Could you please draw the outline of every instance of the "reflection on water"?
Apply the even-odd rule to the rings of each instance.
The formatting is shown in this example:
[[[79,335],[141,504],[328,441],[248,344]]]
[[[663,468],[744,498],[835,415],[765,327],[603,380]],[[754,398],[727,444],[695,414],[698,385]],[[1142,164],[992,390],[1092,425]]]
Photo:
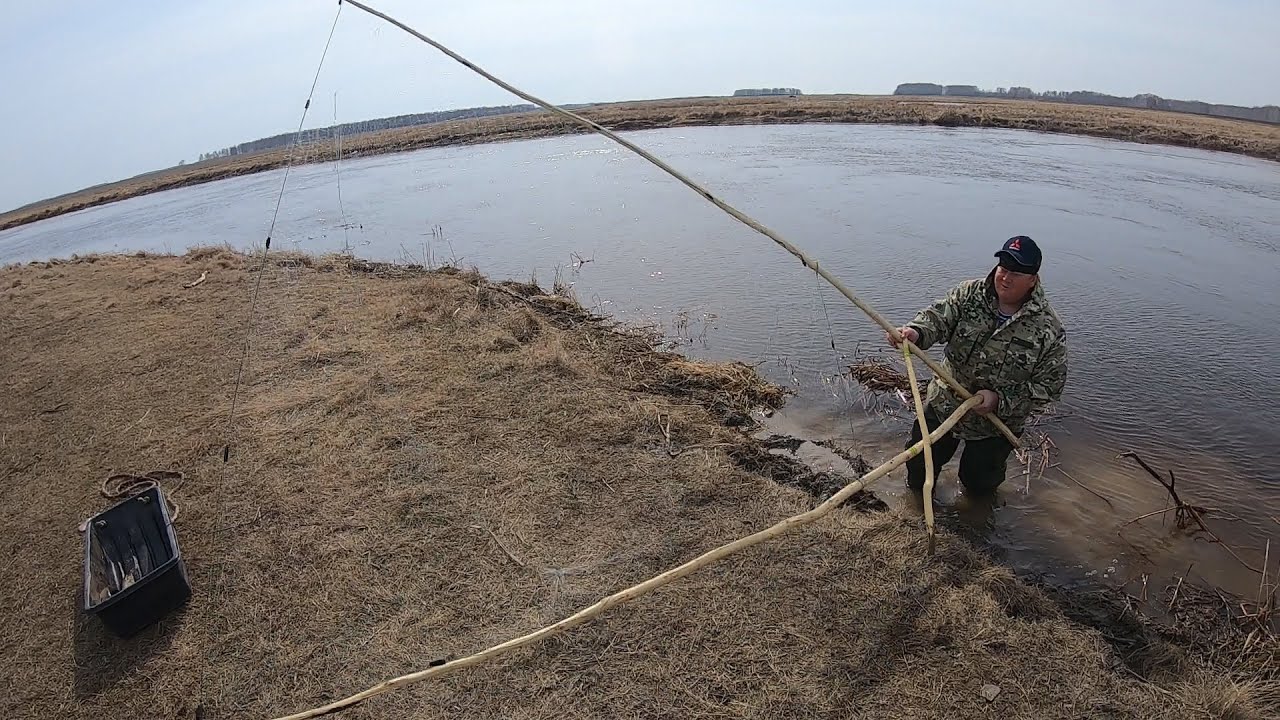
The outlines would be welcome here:
[[[1053,569],[1064,577],[1183,573],[1188,566],[1238,592],[1253,592],[1257,580],[1219,547],[1187,538],[1158,517],[1124,527],[1126,520],[1165,506],[1165,491],[1118,453],[1134,449],[1158,467],[1177,469],[1180,490],[1190,499],[1241,518],[1214,522],[1220,535],[1256,564],[1265,538],[1280,535],[1280,399],[1273,358],[1280,354],[1280,165],[1236,156],[1068,137],[994,130],[811,125],[690,129],[633,133],[637,140],[797,242],[893,321],[901,322],[961,280],[986,274],[1000,241],[1014,234],[1031,234],[1045,250],[1044,283],[1070,334],[1070,377],[1063,415],[1049,428],[1061,465],[1028,479],[1012,468],[996,512],[995,538],[1013,563]],[[838,376],[858,349],[880,344],[881,334],[864,316],[773,244],[733,221],[650,166],[599,138],[578,136],[489,146],[445,148],[343,162],[342,175],[348,230],[341,228],[332,165],[295,168],[284,201],[274,246],[317,252],[340,249],[348,234],[358,254],[378,259],[460,256],[490,275],[570,281],[583,302],[627,321],[663,324],[691,356],[745,360],[798,394],[773,421],[804,437],[835,439],[877,462],[900,450],[910,419],[866,413],[860,391]],[[0,233],[0,262],[112,250],[182,250],[191,245],[224,243],[243,248],[262,238],[281,173],[273,172],[139,198]],[[940,499],[951,504],[956,487],[954,463],[941,474]],[[902,477],[882,480],[881,493],[900,505]],[[1059,469],[1110,498],[1110,506],[1066,478]]]

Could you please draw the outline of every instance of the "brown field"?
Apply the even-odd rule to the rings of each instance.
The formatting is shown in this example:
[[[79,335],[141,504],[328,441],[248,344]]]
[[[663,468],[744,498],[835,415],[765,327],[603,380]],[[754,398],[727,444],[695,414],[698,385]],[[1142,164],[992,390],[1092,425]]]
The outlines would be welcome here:
[[[620,131],[683,126],[797,123],[875,123],[1009,128],[1074,134],[1231,152],[1280,161],[1280,126],[1170,112],[1041,102],[971,98],[952,100],[895,96],[806,96],[795,98],[711,98],[645,101],[600,105],[579,112],[607,127]],[[290,151],[283,150],[225,158],[169,169],[102,186],[98,186],[0,214],[0,230],[73,211],[145,194],[273,169],[287,164]],[[584,132],[582,128],[544,111],[457,121],[347,137],[343,143],[344,155],[388,153],[435,146],[495,142]],[[299,162],[333,160],[333,147],[327,143],[297,150]]]
[[[6,385],[0,404],[0,547],[8,561],[0,582],[0,715],[6,719],[267,718],[312,707],[443,658],[464,655],[548,623],[715,546],[813,506],[806,488],[850,479],[818,478],[743,431],[749,409],[783,399],[745,366],[699,364],[653,349],[652,339],[591,317],[572,301],[516,283],[494,287],[476,273],[376,266],[345,260],[278,256],[261,271],[226,250],[200,250],[181,257],[92,257],[0,269],[0,370]],[[477,669],[375,698],[339,718],[855,717],[880,718],[1263,718],[1280,712],[1274,644],[1232,628],[1203,653],[1121,608],[1101,621],[1016,579],[944,527],[931,560],[919,519],[849,507],[804,530],[733,557],[562,636]],[[186,481],[166,485],[181,511],[175,524],[195,590],[189,606],[131,640],[115,640],[77,610],[83,554],[77,524],[108,504],[98,489],[110,472],[182,471]],[[263,288],[234,433],[225,427],[253,286]],[[230,439],[235,452],[224,469],[221,448]],[[987,683],[1001,688],[992,701],[980,694]]]

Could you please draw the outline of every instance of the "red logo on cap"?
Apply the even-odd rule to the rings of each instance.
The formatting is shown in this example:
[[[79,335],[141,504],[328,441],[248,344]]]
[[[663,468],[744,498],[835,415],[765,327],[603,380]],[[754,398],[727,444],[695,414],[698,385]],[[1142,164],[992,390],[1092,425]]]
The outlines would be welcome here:
[[[1014,238],[1009,245],[1009,249],[1017,251],[1020,251],[1020,238]]]

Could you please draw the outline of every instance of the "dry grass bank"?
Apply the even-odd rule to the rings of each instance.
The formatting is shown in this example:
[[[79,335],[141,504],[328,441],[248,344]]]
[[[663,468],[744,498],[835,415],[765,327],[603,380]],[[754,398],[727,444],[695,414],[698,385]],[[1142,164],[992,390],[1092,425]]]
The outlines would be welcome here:
[[[958,99],[862,96],[807,96],[796,98],[759,97],[678,99],[607,104],[581,111],[583,115],[618,131],[685,126],[797,123],[811,122],[874,123],[1008,128],[1066,133],[1231,152],[1280,161],[1280,126],[1160,111],[1026,101],[971,98]],[[170,169],[77,192],[0,215],[0,230],[69,212],[158,191],[274,169],[287,163],[289,151],[281,150],[246,156],[225,158]],[[446,145],[470,144],[581,133],[583,128],[542,112],[463,120],[354,136],[344,140],[344,154],[379,154]],[[333,160],[333,148],[328,143],[299,150],[300,161]]]
[[[811,496],[778,482],[798,479],[735,425],[748,407],[781,399],[744,366],[696,364],[652,350],[644,336],[615,332],[564,299],[541,297],[527,285],[491,291],[477,274],[412,272],[332,261],[281,259],[263,274],[259,335],[252,347],[232,460],[222,475],[223,428],[254,273],[243,258],[224,251],[198,251],[183,257],[110,257],[0,270],[0,373],[6,382],[0,406],[0,549],[10,560],[0,582],[0,716],[7,718],[262,718],[297,711],[450,656],[466,654],[544,624],[717,545],[812,506]],[[1103,634],[1070,621],[1053,603],[945,532],[931,562],[917,521],[848,509],[806,531],[735,557],[557,639],[477,670],[374,699],[342,718],[854,717],[895,718],[1249,718],[1275,712],[1267,686],[1208,672],[1158,639],[1146,638],[1141,654],[1122,658]],[[97,487],[110,472],[183,471],[177,528],[196,594],[186,609],[132,640],[117,642],[77,611],[81,550],[76,524],[106,504]],[[1001,689],[991,702],[979,694],[986,683]],[[207,270],[206,283],[182,288]]]

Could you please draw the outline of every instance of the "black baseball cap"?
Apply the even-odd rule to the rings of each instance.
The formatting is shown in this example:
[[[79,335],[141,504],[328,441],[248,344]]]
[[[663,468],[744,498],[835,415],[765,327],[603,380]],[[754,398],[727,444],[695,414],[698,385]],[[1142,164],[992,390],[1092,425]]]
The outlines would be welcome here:
[[[1042,256],[1040,249],[1033,239],[1027,236],[1020,235],[1009,238],[1003,245],[1001,250],[995,253],[995,257],[1000,258],[1000,265],[1009,270],[1029,274],[1037,274],[1041,266]]]

